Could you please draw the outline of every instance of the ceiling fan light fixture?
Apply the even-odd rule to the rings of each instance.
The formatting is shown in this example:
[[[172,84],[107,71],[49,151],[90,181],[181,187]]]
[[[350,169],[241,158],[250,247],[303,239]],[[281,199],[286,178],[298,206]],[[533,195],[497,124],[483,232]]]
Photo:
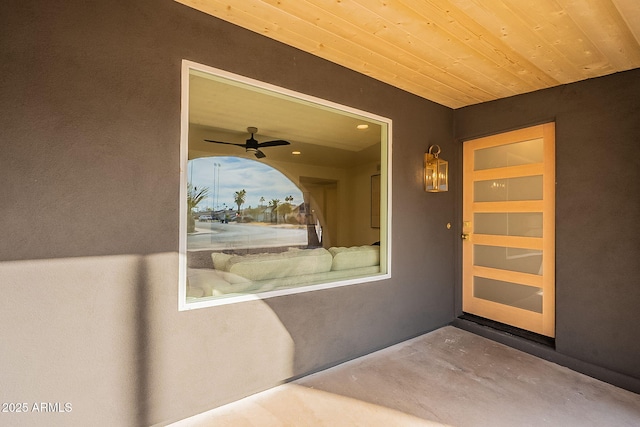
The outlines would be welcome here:
[[[246,152],[254,153],[255,156],[260,159],[266,157],[266,155],[259,148],[282,146],[283,145],[290,145],[289,141],[281,140],[276,140],[263,142],[259,142],[254,138],[254,134],[258,132],[256,127],[248,127],[247,130],[252,136],[246,140],[245,144],[234,143],[230,142],[220,141],[205,139],[206,143],[207,142],[237,146],[245,148]]]

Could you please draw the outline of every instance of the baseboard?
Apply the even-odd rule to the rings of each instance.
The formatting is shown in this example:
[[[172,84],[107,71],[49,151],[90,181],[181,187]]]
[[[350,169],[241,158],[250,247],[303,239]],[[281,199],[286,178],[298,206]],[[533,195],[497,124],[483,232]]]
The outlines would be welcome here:
[[[463,318],[457,318],[450,325],[492,340],[562,366],[591,377],[635,393],[640,394],[640,379],[632,377],[558,353],[553,346],[510,333],[510,332],[498,329]]]

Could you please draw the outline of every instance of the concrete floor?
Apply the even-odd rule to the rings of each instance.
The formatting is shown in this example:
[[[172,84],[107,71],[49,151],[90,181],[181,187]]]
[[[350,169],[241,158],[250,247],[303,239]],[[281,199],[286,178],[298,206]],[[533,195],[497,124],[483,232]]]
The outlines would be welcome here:
[[[640,395],[610,385],[454,327],[445,327],[433,332],[366,356],[173,424],[174,427],[201,426],[259,427],[268,426],[434,426],[518,426],[599,426],[640,426]]]

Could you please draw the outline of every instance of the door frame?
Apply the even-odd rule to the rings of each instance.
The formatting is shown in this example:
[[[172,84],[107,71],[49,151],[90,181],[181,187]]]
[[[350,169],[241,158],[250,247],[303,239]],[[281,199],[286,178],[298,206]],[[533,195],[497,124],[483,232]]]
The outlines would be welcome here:
[[[544,177],[543,182],[543,233],[545,244],[543,251],[542,264],[544,276],[540,279],[540,286],[543,290],[543,306],[541,315],[534,315],[526,310],[513,308],[496,303],[480,301],[480,307],[496,310],[496,317],[480,316],[495,321],[550,337],[555,337],[555,122],[543,124],[478,138],[471,138],[461,141],[462,155],[461,154],[462,166],[461,180],[462,202],[460,216],[461,234],[469,234],[470,241],[461,240],[460,253],[460,308],[462,312],[478,316],[476,309],[478,305],[471,304],[471,311],[469,304],[471,288],[469,281],[473,277],[465,277],[465,272],[473,269],[471,252],[474,236],[464,222],[472,220],[465,218],[465,207],[473,202],[472,193],[465,188],[474,181],[469,178],[473,173],[470,162],[465,160],[465,143],[472,142],[483,148],[513,142],[540,138],[544,138],[542,172]],[[527,211],[526,202],[515,208]],[[477,240],[482,241],[484,236],[478,236]],[[518,241],[517,237],[506,240]],[[530,238],[524,245],[531,244]],[[507,202],[517,206],[517,202]],[[513,323],[514,316],[517,320]]]

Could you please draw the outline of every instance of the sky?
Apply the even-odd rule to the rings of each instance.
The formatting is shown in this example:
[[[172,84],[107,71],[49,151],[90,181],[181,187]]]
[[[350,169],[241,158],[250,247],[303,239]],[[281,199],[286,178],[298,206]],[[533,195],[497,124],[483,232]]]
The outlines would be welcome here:
[[[208,157],[194,159],[189,161],[187,172],[187,180],[200,190],[203,186],[209,188],[208,197],[198,204],[195,210],[207,210],[207,208],[223,209],[225,204],[229,208],[237,207],[234,201],[234,193],[243,189],[247,191],[243,208],[256,207],[260,204],[260,198],[264,196],[266,206],[271,199],[279,199],[282,204],[286,196],[293,196],[293,204],[297,205],[303,202],[303,195],[299,188],[280,172],[267,165],[254,160],[236,157]]]

